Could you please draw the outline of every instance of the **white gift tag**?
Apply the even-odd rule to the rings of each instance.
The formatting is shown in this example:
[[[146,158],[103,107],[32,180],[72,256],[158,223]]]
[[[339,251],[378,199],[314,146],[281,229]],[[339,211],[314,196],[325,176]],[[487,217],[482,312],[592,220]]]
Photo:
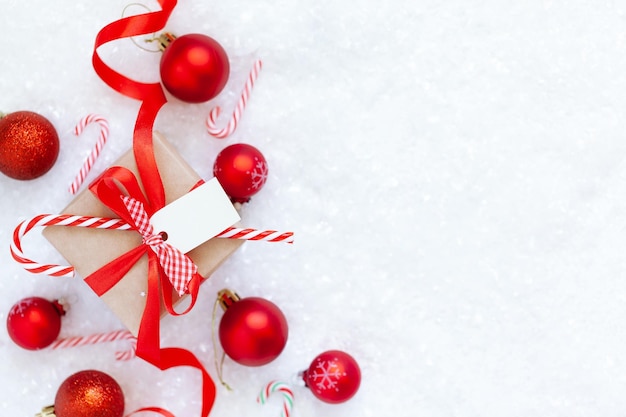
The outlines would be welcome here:
[[[157,211],[150,219],[155,233],[165,232],[167,236],[167,242],[185,254],[220,233],[240,220],[238,213],[216,178],[214,178],[198,187]]]

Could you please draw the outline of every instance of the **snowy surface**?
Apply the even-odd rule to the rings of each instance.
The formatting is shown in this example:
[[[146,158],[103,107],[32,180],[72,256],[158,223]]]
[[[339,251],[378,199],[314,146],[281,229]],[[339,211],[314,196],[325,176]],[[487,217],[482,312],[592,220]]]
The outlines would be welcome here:
[[[241,212],[247,226],[295,231],[294,246],[248,243],[226,262],[201,290],[201,299],[190,315],[163,321],[164,344],[191,348],[215,377],[209,318],[217,291],[228,286],[243,296],[264,296],[279,305],[289,320],[290,336],[285,352],[269,366],[248,369],[227,360],[223,372],[234,391],[219,390],[212,416],[279,416],[280,399],[262,407],[254,401],[261,386],[275,378],[291,381],[319,352],[335,348],[350,352],[360,363],[364,379],[358,395],[343,405],[321,404],[305,388],[297,387],[294,417],[433,416],[493,417],[622,416],[626,413],[626,331],[623,324],[626,313],[626,140],[626,5],[616,1],[560,0],[498,1],[370,0],[222,1],[180,0],[166,28],[176,34],[203,33],[218,39],[230,56],[233,71],[225,91],[210,103],[192,105],[170,100],[155,123],[200,175],[209,179],[215,154],[230,143],[245,142],[260,148],[268,160],[271,172],[266,186]],[[98,78],[90,65],[94,36],[105,25],[119,18],[127,1],[87,2],[2,0],[0,16],[0,109],[6,113],[24,109],[40,112],[51,120],[61,135],[61,154],[53,170],[40,179],[22,183],[0,175],[0,266],[0,319],[4,322],[12,303],[31,295],[71,300],[71,311],[63,320],[62,337],[120,329],[120,323],[80,280],[30,276],[11,260],[8,249],[13,228],[20,220],[41,213],[58,213],[72,198],[66,189],[96,140],[96,127],[77,139],[70,132],[76,122],[87,113],[102,113],[111,123],[111,137],[94,171],[101,171],[129,148],[138,103],[113,91]],[[0,415],[28,417],[52,402],[60,381],[80,369],[97,368],[114,376],[126,392],[126,414],[142,406],[162,406],[179,416],[199,416],[199,377],[195,371],[177,368],[163,373],[142,361],[116,362],[113,355],[124,343],[55,351],[28,352],[14,346],[3,329],[0,335]],[[237,133],[225,140],[212,139],[204,130],[204,118],[217,103],[230,114],[251,65],[259,57],[265,64]],[[125,39],[102,49],[107,63],[138,80],[158,81],[158,54],[146,53]],[[43,262],[64,262],[42,237],[33,236],[26,245],[27,254]]]

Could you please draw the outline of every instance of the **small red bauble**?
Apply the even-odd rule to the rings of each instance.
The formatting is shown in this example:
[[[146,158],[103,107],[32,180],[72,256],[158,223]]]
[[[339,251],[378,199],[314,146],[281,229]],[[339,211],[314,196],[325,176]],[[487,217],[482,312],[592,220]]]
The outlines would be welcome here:
[[[213,172],[229,197],[235,202],[244,203],[249,201],[251,196],[257,193],[266,182],[268,174],[268,169],[266,160],[262,153],[256,148],[250,145],[241,143],[231,145],[223,149],[218,155],[214,163]]]
[[[207,101],[218,95],[224,87],[228,79],[230,70],[229,60],[225,51],[219,43],[210,37],[200,34],[189,34],[174,38],[170,33],[169,37],[175,39],[165,47],[160,64],[160,72],[162,83],[171,94],[180,100],[191,103],[198,103]]]
[[[335,404],[345,402],[355,395],[360,385],[361,377],[360,369],[354,358],[345,352],[337,350],[332,350],[321,353],[314,359],[307,370],[303,372],[303,378],[307,387],[310,388],[313,394],[322,401]]]
[[[60,332],[61,326],[61,316],[65,314],[63,308],[58,301],[49,301],[40,297],[31,297],[23,299],[14,305],[8,313],[7,322],[7,328],[9,336],[16,344],[25,349],[32,350],[38,350],[46,347],[56,340]]]
[[[124,396],[121,387],[112,377],[105,373],[95,370],[86,370],[73,374],[62,383],[57,392],[54,404],[54,416],[59,417],[122,417],[124,410]]]
[[[12,178],[20,180],[30,180],[40,177],[50,170],[56,161],[59,153],[59,138],[54,126],[44,117],[36,113],[28,111],[17,111],[0,118],[0,172]]]
[[[265,299],[257,297],[249,297],[241,299],[235,294],[228,290],[222,290],[219,297],[225,311],[219,326],[219,338],[225,353],[237,363],[247,366],[259,366],[267,364],[280,355],[286,345],[288,334],[288,325],[285,317],[279,308],[273,303]]]

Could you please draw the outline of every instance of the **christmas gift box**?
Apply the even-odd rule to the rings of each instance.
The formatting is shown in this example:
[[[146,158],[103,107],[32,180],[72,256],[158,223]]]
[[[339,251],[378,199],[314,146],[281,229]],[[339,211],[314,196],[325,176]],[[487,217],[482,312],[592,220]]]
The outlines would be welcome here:
[[[142,236],[134,230],[118,230],[76,227],[47,226],[42,233],[45,237],[74,268],[81,277],[88,277],[115,259],[142,245]],[[148,290],[148,256],[143,256],[130,267],[121,279],[100,296],[128,329],[132,333],[137,337],[146,305],[146,297]],[[160,133],[155,132],[153,136],[154,156],[165,194],[165,201],[168,205],[191,191],[201,180],[197,173],[185,162],[170,143]],[[197,272],[206,280],[243,242],[242,240],[217,238],[213,237],[186,254],[197,266]],[[102,203],[91,190],[84,190],[62,212],[68,214],[104,218],[114,218],[118,217],[113,211]],[[139,175],[134,153],[130,150],[117,161],[115,165],[127,168],[139,179]],[[170,287],[173,305],[178,304],[186,295],[179,295],[177,291]],[[161,317],[168,312],[162,300],[160,309]],[[143,193],[144,186],[139,184]]]

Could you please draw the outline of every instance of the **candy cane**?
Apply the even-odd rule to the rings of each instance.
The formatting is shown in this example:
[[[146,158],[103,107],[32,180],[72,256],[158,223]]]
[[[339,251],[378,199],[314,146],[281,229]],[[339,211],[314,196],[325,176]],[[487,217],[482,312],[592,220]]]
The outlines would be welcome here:
[[[272,230],[259,231],[255,229],[230,227],[217,235],[218,238],[225,238],[247,240],[255,241],[260,240],[271,242],[282,242],[291,244],[294,241],[292,232],[287,232],[283,233]]]
[[[250,72],[241,95],[230,120],[227,126],[222,129],[216,128],[216,121],[221,111],[219,106],[213,108],[210,112],[206,120],[206,126],[209,134],[217,138],[223,139],[231,135],[235,130],[247,103],[254,83],[262,67],[262,60],[257,60],[254,64],[252,69]]]
[[[172,413],[164,409],[157,407],[145,407],[134,411],[126,416],[126,417],[130,417],[134,415],[146,412],[160,414],[164,417],[176,417]]]
[[[15,228],[10,249],[12,257],[26,270],[34,274],[43,274],[55,277],[73,277],[75,273],[74,267],[54,264],[41,264],[25,257],[22,247],[22,238],[35,227],[57,226],[80,227],[116,230],[129,230],[133,228],[121,219],[116,219],[62,214],[58,215],[42,214],[22,222]],[[271,230],[261,231],[253,229],[248,229],[229,227],[215,237],[245,240],[262,240],[270,242],[278,242],[293,243],[293,232],[282,233]]]
[[[265,404],[272,393],[276,392],[280,392],[283,397],[283,405],[281,413],[281,417],[290,417],[291,412],[293,407],[294,400],[294,396],[293,392],[290,387],[286,384],[282,382],[278,381],[273,381],[268,383],[259,394],[257,398],[257,402],[261,404]]]
[[[137,343],[137,339],[127,330],[118,330],[107,333],[100,333],[87,336],[72,337],[60,339],[58,339],[51,344],[49,348],[54,349],[70,348],[75,347],[122,340],[129,340],[131,344],[131,348],[129,350],[116,352],[115,356],[117,360],[124,361],[129,360],[135,357]]]
[[[41,214],[19,224],[15,229],[13,235],[13,240],[10,247],[11,254],[16,261],[21,264],[23,268],[32,273],[37,274],[43,274],[55,277],[73,277],[75,273],[73,266],[66,266],[51,264],[39,264],[25,257],[22,248],[21,239],[30,231],[34,228],[40,226],[59,226],[82,227],[102,229],[124,230],[128,230],[132,227],[122,220],[95,217],[71,215],[64,214],[60,215]]]
[[[88,125],[92,123],[98,123],[100,127],[100,134],[95,146],[90,154],[85,161],[79,172],[69,187],[69,192],[74,195],[78,190],[98,157],[106,142],[109,134],[109,125],[106,119],[100,115],[90,114],[80,120],[78,124],[75,126],[74,133],[78,137]]]

